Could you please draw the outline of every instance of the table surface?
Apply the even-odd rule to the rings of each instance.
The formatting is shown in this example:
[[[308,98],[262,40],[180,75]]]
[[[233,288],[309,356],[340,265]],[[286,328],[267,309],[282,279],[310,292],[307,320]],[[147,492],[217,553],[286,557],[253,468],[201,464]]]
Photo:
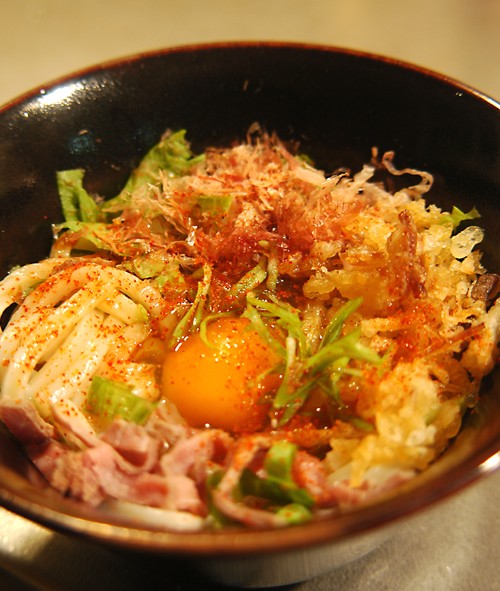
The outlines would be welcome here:
[[[287,591],[497,591],[500,587],[499,565],[500,515],[498,504],[500,497],[500,471],[411,520],[409,524],[402,523],[391,538],[366,556],[317,578],[287,587]],[[134,591],[138,589],[178,591],[233,591],[235,590],[193,575],[195,565],[180,564],[163,568],[156,562],[156,569],[139,557],[123,556],[110,550],[95,546],[79,539],[63,536],[0,508],[0,588],[4,591],[82,591],[106,589],[106,591]]]
[[[179,45],[232,40],[263,40],[309,42],[339,46],[386,55],[438,71],[473,87],[498,100],[500,96],[500,0],[420,0],[416,3],[392,0],[205,0],[140,0],[87,0],[81,3],[62,0],[21,0],[1,3],[0,70],[0,106],[30,90],[81,68],[132,54]],[[434,588],[443,591],[498,591],[500,578],[497,574],[500,533],[500,472],[471,487],[422,516],[414,524],[364,558],[321,577],[290,587],[297,591],[427,591]],[[138,559],[126,560],[112,552],[54,533],[0,508],[0,588],[6,591],[103,589],[126,591],[139,588],[185,591],[224,589],[215,583],[188,580],[184,571],[154,572]]]

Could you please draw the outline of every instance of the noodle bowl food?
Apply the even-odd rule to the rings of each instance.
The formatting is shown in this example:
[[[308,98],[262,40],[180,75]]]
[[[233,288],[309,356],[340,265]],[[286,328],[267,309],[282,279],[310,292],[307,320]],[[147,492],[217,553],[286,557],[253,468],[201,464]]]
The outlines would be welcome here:
[[[65,221],[55,225],[51,255],[40,262],[14,268],[0,284],[1,308],[9,317],[0,339],[0,418],[53,488],[81,502],[169,530],[193,531],[241,525],[251,528],[288,526],[334,515],[375,500],[426,470],[458,433],[464,413],[477,403],[481,381],[496,365],[500,318],[496,275],[487,272],[481,261],[480,211],[443,210],[424,199],[434,180],[428,172],[397,168],[397,154],[376,152],[360,170],[321,171],[298,146],[288,145],[254,125],[245,142],[193,154],[184,131],[169,132],[148,152],[118,195],[108,199],[89,193],[83,169],[61,170],[56,176]]]

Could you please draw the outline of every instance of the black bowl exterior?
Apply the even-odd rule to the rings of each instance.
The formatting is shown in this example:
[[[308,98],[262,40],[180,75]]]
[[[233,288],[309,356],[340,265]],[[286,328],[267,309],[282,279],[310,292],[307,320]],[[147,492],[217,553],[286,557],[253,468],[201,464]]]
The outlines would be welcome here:
[[[499,226],[500,168],[500,105],[482,94],[442,76],[386,58],[333,48],[273,43],[239,43],[169,49],[104,65],[73,75],[12,102],[0,111],[0,274],[5,274],[12,266],[38,260],[49,252],[52,222],[62,221],[54,177],[58,169],[85,167],[88,190],[107,196],[115,194],[139,159],[166,129],[186,129],[195,152],[211,145],[223,145],[244,138],[253,122],[287,140],[300,142],[301,149],[329,172],[345,165],[355,170],[370,159],[372,146],[396,152],[396,165],[424,169],[434,173],[436,182],[429,198],[445,208],[455,204],[466,210],[475,205],[482,214],[481,225],[486,229],[485,264],[494,271],[500,269],[500,254],[495,241]],[[236,554],[298,548],[312,543],[331,542],[370,530],[428,506],[494,468],[492,457],[500,451],[500,378],[498,370],[485,382],[483,402],[456,442],[436,465],[397,497],[341,517],[278,532],[222,532],[181,535],[120,526],[98,511],[90,511],[29,483],[31,471],[21,456],[16,456],[5,432],[0,430],[0,501],[14,510],[54,527],[128,548],[199,555]]]

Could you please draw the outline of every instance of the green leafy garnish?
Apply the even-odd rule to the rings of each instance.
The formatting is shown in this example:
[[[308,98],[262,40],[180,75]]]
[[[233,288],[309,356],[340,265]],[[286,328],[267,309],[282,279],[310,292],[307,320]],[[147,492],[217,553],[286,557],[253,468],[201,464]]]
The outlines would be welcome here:
[[[458,227],[462,221],[477,219],[481,217],[477,209],[474,207],[468,212],[466,213],[462,211],[457,207],[453,206],[451,213],[446,213],[442,214],[440,218],[439,223],[443,224],[446,223],[452,223],[454,229]]]
[[[156,406],[151,402],[133,394],[132,389],[126,385],[104,378],[95,375],[92,380],[86,403],[86,411],[106,422],[110,422],[116,417],[120,417],[127,421],[139,424],[144,424]]]

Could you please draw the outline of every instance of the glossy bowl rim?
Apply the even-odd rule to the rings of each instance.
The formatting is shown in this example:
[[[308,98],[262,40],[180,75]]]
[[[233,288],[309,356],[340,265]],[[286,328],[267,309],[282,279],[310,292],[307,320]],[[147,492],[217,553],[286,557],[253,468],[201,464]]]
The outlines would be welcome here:
[[[22,93],[15,96],[0,105],[0,113],[9,109],[47,90],[67,83],[73,80],[105,70],[109,70],[163,55],[178,53],[198,53],[215,49],[234,49],[257,48],[295,49],[318,52],[345,55],[386,63],[405,70],[410,70],[435,79],[457,88],[457,91],[463,91],[473,95],[487,102],[500,110],[500,100],[463,81],[428,67],[404,59],[392,57],[374,52],[334,45],[295,41],[254,40],[229,40],[203,43],[194,43],[163,47],[128,54],[118,57],[96,62],[52,78],[44,83],[38,84]]]
[[[60,512],[22,496],[12,487],[0,485],[0,504],[14,512],[57,531],[73,534],[114,546],[161,554],[209,556],[258,554],[296,549],[312,545],[341,543],[353,537],[392,525],[398,521],[431,507],[500,468],[500,436],[482,448],[473,456],[446,472],[447,479],[438,490],[424,491],[427,495],[424,503],[416,494],[397,495],[384,501],[338,516],[278,530],[231,529],[222,531],[174,532],[153,530],[133,525],[119,525],[102,521],[93,521],[74,514]],[[16,109],[26,101],[55,88],[96,73],[125,67],[152,58],[178,53],[201,53],[217,49],[235,50],[248,48],[279,49],[290,49],[349,56],[392,66],[399,70],[413,71],[426,78],[432,78],[452,88],[457,92],[472,95],[496,109],[500,117],[500,102],[477,89],[442,73],[403,60],[365,51],[324,44],[278,41],[224,41],[209,43],[191,44],[162,48],[128,55],[94,64],[59,77],[38,86],[10,100],[0,107],[0,114]]]

